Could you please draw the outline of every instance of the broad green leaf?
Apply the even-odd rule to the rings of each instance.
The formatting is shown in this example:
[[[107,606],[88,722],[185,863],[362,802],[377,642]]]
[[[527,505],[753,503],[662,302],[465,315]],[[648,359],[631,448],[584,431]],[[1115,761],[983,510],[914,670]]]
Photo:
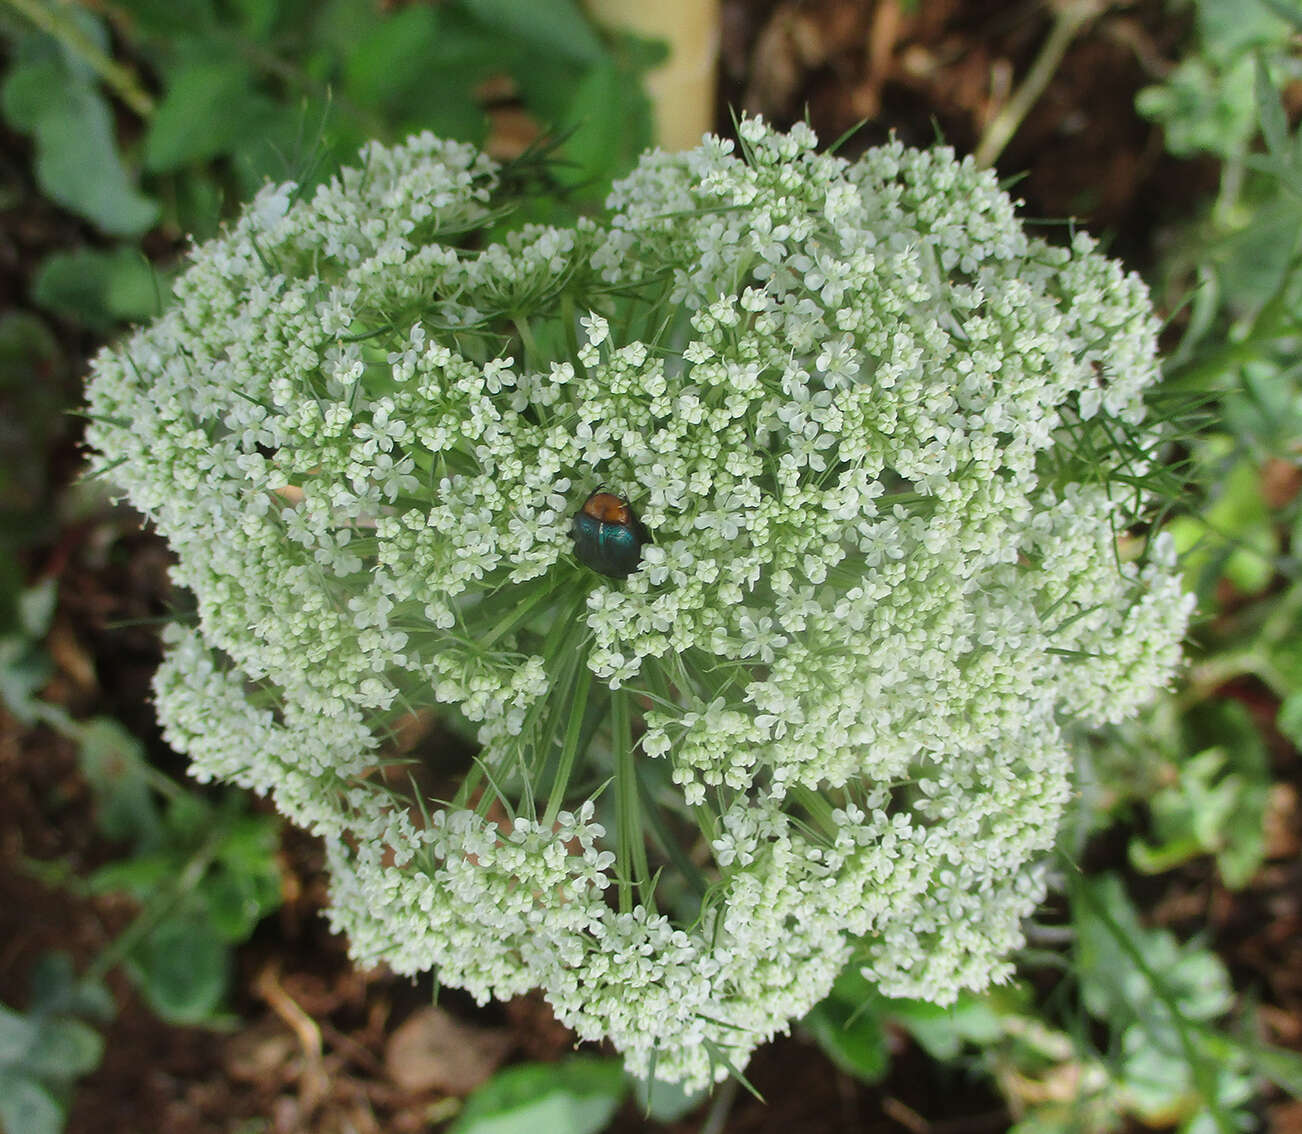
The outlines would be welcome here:
[[[620,1061],[586,1056],[574,1056],[557,1063],[520,1065],[502,1070],[470,1096],[448,1134],[596,1134],[604,1129],[626,1093],[627,1085]]]
[[[344,64],[345,90],[353,100],[367,107],[391,108],[405,99],[407,89],[419,82],[436,82],[437,71],[431,72],[430,61],[439,51],[440,13],[431,7],[412,5],[378,23],[347,52]]]
[[[116,1005],[111,993],[102,982],[84,980],[77,975],[70,956],[62,951],[51,951],[41,955],[34,968],[31,979],[32,989],[31,1009],[50,1015],[78,1015],[101,1021],[108,1021],[115,1013]]]
[[[594,63],[604,58],[605,50],[591,23],[575,0],[529,0],[528,4],[514,0],[460,0],[460,7],[492,30],[522,39],[531,52],[537,54],[552,54],[579,62]]]
[[[97,717],[85,723],[80,754],[81,767],[96,797],[96,824],[108,838],[122,840],[131,839],[138,848],[157,839],[160,817],[149,785],[146,757],[141,743],[117,722],[107,717]],[[108,866],[129,866],[138,860],[128,859]]]
[[[211,1020],[221,1003],[228,983],[229,953],[206,918],[181,913],[163,920],[128,957],[127,967],[143,996],[157,1014],[171,1023],[196,1024]]]
[[[809,1012],[802,1023],[825,1053],[837,1066],[867,1083],[878,1083],[886,1074],[889,1064],[889,1051],[886,1043],[885,1020],[878,1008],[858,1012],[851,1006],[830,997]]]
[[[1302,32],[1302,8],[1289,0],[1257,0],[1262,4],[1292,26],[1295,31]]]
[[[250,130],[250,119],[266,100],[253,91],[253,74],[243,62],[230,58],[187,65],[172,75],[164,97],[156,109],[145,138],[144,158],[147,169],[158,172],[174,170],[228,153]]]
[[[1243,594],[1256,594],[1269,585],[1275,574],[1274,558],[1279,548],[1279,537],[1263,496],[1259,471],[1252,461],[1244,459],[1236,463],[1224,477],[1218,495],[1200,516],[1179,516],[1169,526],[1182,557],[1182,566],[1189,585],[1201,593],[1208,594],[1217,577],[1227,578]]]
[[[64,1124],[64,1112],[60,1105],[43,1085],[27,1076],[0,1070],[0,1129],[9,1134],[60,1134]]]
[[[1160,85],[1144,88],[1136,95],[1136,108],[1144,116],[1162,124],[1167,150],[1179,157],[1190,157],[1204,151],[1227,157],[1238,153],[1256,131],[1254,96],[1254,70],[1251,58],[1245,55],[1223,72],[1198,55],[1183,59]]]
[[[610,181],[628,172],[652,139],[649,107],[638,83],[612,60],[606,60],[589,70],[575,92],[561,126],[574,131],[559,152],[574,167],[563,169],[563,175],[570,184],[583,187],[586,196],[603,197],[608,190]]]
[[[127,247],[105,250],[84,247],[47,256],[38,269],[32,285],[32,299],[48,310],[72,319],[91,329],[106,331],[123,322],[142,322],[160,313],[160,305],[166,301],[170,288],[137,248]]]
[[[259,815],[236,820],[224,841],[213,868],[206,873],[198,891],[215,931],[227,942],[236,943],[247,939],[258,922],[281,904],[281,877],[276,855],[278,840],[276,823]]]
[[[5,115],[13,127],[33,136],[35,144],[35,174],[42,191],[54,201],[91,221],[108,235],[133,236],[151,228],[158,214],[157,204],[137,190],[117,151],[112,116],[107,103],[90,81],[74,73],[58,57],[44,57],[12,66],[1,95]]]
[[[0,1003],[0,1067],[18,1063],[31,1048],[35,1041],[39,1030],[38,1025],[28,1017]]]
[[[214,0],[115,0],[115,10],[121,11],[130,22],[130,26],[141,35],[166,41],[188,35],[202,35],[205,30],[216,23]]]
[[[1302,689],[1290,694],[1280,706],[1276,722],[1279,731],[1298,749],[1302,751]]]
[[[491,75],[505,70],[517,52],[514,44],[488,32],[454,9],[413,5],[377,24],[345,56],[343,92],[355,103],[382,113],[405,130],[429,129],[446,137],[478,142],[484,135],[487,119],[473,96],[473,87]]]
[[[988,1045],[1004,1033],[998,1013],[989,996],[963,994],[953,1005],[939,1006],[922,1001],[894,1000],[886,1002],[889,1017],[903,1026],[932,1057],[943,1062],[955,1059],[965,1044]]]
[[[41,1023],[36,1041],[23,1060],[25,1067],[45,1080],[68,1081],[92,1070],[99,1064],[104,1048],[104,1038],[91,1026],[79,1020],[66,1017],[46,1017]]]
[[[239,21],[245,33],[256,41],[264,41],[268,38],[281,14],[281,0],[233,0],[233,5],[239,14]]]
[[[1202,56],[1218,62],[1226,62],[1255,46],[1284,45],[1288,31],[1286,23],[1265,5],[1251,0],[1197,0],[1196,13]]]
[[[1259,56],[1255,61],[1255,97],[1263,137],[1271,154],[1285,164],[1291,159],[1288,131],[1288,118],[1278,92],[1272,83],[1268,71]]]
[[[1143,928],[1117,876],[1105,875],[1077,882],[1073,890],[1072,914],[1076,930],[1076,971],[1087,1010],[1120,1029],[1130,1020],[1143,1029],[1156,1046],[1170,1046],[1191,1022],[1214,1020],[1231,1008],[1233,996],[1228,974],[1216,954],[1192,945],[1180,945],[1169,931]],[[1174,1004],[1180,1019],[1173,1019],[1168,999]]]
[[[57,602],[58,589],[55,579],[47,579],[23,590],[17,601],[17,608],[20,629],[29,639],[38,640],[44,638],[50,628]]]

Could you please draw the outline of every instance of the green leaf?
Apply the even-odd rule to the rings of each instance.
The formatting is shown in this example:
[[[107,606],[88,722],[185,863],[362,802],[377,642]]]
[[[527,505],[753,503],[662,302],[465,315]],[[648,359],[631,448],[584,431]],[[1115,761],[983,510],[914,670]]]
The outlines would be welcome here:
[[[1281,704],[1276,721],[1277,729],[1297,748],[1302,751],[1302,689],[1290,694]]]
[[[1283,20],[1288,21],[1296,31],[1302,31],[1302,8],[1283,0],[1258,0]]]
[[[1255,60],[1255,97],[1262,133],[1269,151],[1283,163],[1287,163],[1290,158],[1287,114],[1278,93],[1274,87],[1264,63],[1258,56]]]
[[[99,1064],[104,1048],[104,1038],[91,1026],[77,1019],[64,1017],[43,1019],[36,1040],[23,1061],[24,1066],[45,1080],[69,1081],[94,1069]]]
[[[572,164],[571,168],[561,167],[561,174],[569,184],[584,187],[586,197],[603,197],[614,179],[628,172],[651,140],[651,123],[649,105],[635,77],[612,60],[605,60],[588,71],[575,91],[561,125],[574,131],[559,151],[560,157]]]
[[[1296,1052],[1272,1046],[1235,1039],[1234,1043],[1239,1052],[1243,1054],[1252,1070],[1296,1098],[1302,1099],[1302,1055]]]
[[[0,1129],[13,1134],[59,1134],[64,1124],[64,1110],[46,1088],[31,1078],[0,1070]]]
[[[26,1016],[0,1004],[0,1067],[19,1063],[35,1042],[38,1031],[38,1025]]]
[[[150,229],[159,213],[156,203],[137,190],[116,149],[112,115],[106,102],[89,80],[73,71],[56,56],[17,62],[11,69],[0,96],[9,124],[35,138],[35,176],[42,191],[54,201],[91,221],[108,235],[133,236]]]
[[[96,798],[96,824],[109,839],[132,839],[138,848],[155,840],[160,826],[160,816],[150,789],[144,748],[137,739],[112,718],[96,717],[85,723],[80,754],[81,769],[89,782]],[[126,866],[135,860],[126,860]]]
[[[455,9],[412,5],[373,27],[345,54],[344,92],[356,104],[375,110],[409,130],[430,129],[442,136],[480,142],[486,129],[486,116],[471,94],[476,84],[508,67],[510,60],[518,53],[511,42],[505,43]]]
[[[198,890],[198,896],[204,905],[215,932],[230,944],[247,940],[257,923],[281,904],[281,875],[277,859],[278,829],[275,821],[258,815],[242,819],[233,824],[218,853],[216,864],[205,875]]]
[[[1243,0],[1197,0],[1196,13],[1202,55],[1211,60],[1222,63],[1233,59],[1248,49],[1259,46],[1284,46],[1288,32],[1286,24],[1265,5]]]
[[[127,967],[143,996],[157,1014],[172,1024],[197,1024],[211,1020],[222,1002],[228,984],[229,952],[213,931],[207,918],[182,913],[164,920],[127,956]]]
[[[81,979],[77,976],[70,955],[60,951],[51,951],[41,955],[34,968],[31,980],[32,989],[31,1006],[33,1011],[53,1015],[79,1015],[102,1021],[111,1020],[116,1008],[115,1001],[106,986],[101,981]]]
[[[884,998],[861,975],[857,964],[851,963],[839,975],[828,997],[809,1012],[802,1022],[828,1057],[841,1069],[869,1083],[879,1082],[885,1076],[889,1063],[889,1052],[886,1044]]]
[[[253,91],[253,75],[245,64],[237,60],[221,59],[189,64],[172,75],[165,96],[156,109],[145,138],[144,157],[146,168],[158,172],[174,170],[228,153],[250,130],[250,118],[266,99]]]
[[[156,38],[166,41],[175,37],[200,34],[216,23],[213,0],[116,0],[114,9],[122,11],[129,20],[131,27],[144,37]]]
[[[933,1058],[946,1063],[956,1058],[965,1044],[988,1045],[1002,1035],[1004,1030],[992,1001],[993,993],[983,996],[964,994],[952,1005],[940,1006],[921,1001],[897,1000],[887,1001],[889,1017],[902,1025]]]
[[[515,0],[460,0],[460,7],[476,19],[499,33],[505,33],[523,40],[534,54],[550,54],[583,63],[594,63],[605,57],[605,49],[589,21],[575,0],[529,0],[528,4]]]
[[[74,320],[91,329],[107,331],[124,322],[141,322],[158,314],[170,291],[168,283],[162,280],[138,248],[120,247],[110,250],[83,248],[50,254],[41,262],[32,285],[32,297],[41,307]]]
[[[502,1070],[470,1096],[448,1134],[595,1134],[604,1129],[625,1096],[627,1085],[620,1061],[586,1056],[574,1056],[557,1063],[520,1065]]]

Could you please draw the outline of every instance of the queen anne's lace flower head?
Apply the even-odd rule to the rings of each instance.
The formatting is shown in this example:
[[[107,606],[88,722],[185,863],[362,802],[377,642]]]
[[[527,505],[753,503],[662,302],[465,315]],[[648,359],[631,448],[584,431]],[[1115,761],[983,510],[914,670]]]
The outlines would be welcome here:
[[[198,248],[166,314],[96,361],[89,397],[95,458],[173,545],[176,577],[198,600],[198,628],[175,630],[155,690],[167,735],[202,779],[224,779],[271,795],[285,815],[325,837],[333,876],[332,919],[360,961],[426,971],[483,999],[538,989],[583,1039],[610,1038],[636,1069],[699,1085],[810,1008],[853,955],[886,992],[942,1002],[1009,976],[1008,954],[1044,891],[1043,866],[1070,789],[1064,722],[1119,720],[1170,677],[1189,610],[1165,540],[1151,540],[1143,563],[1119,558],[1117,536],[1142,514],[1143,389],[1156,378],[1155,323],[1144,287],[1079,235],[1065,248],[1027,236],[992,174],[946,151],[881,146],[854,163],[818,153],[808,128],[779,135],[755,119],[741,122],[741,153],[719,138],[686,155],[651,154],[613,191],[605,219],[501,233],[499,168],[470,148],[421,135],[394,149],[377,146],[308,200],[289,185],[267,187],[225,235]],[[575,562],[571,517],[598,488],[627,498],[648,533],[638,570],[625,580],[599,576]],[[476,728],[482,749],[472,769],[452,769],[400,740],[431,708]]]

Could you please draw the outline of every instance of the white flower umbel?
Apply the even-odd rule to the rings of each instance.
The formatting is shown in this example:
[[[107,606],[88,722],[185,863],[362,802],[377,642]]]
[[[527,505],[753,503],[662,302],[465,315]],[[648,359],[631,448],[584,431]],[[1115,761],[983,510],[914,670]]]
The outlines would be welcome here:
[[[310,196],[270,185],[222,237],[197,248],[166,315],[96,360],[88,400],[94,461],[165,534],[198,605],[198,628],[173,631],[156,698],[169,741],[192,758],[194,774],[250,786],[328,843],[334,922],[358,957],[494,998],[538,988],[582,1038],[610,1038],[635,1070],[697,1085],[719,1076],[820,999],[846,960],[857,958],[886,992],[943,1002],[1006,977],[1070,788],[1064,723],[1118,720],[1169,679],[1190,609],[1163,539],[1132,563],[1118,553],[1118,534],[1143,521],[1150,429],[1141,397],[1156,376],[1154,320],[1144,286],[1078,236],[1065,248],[1027,236],[992,174],[943,150],[874,149],[854,164],[818,153],[808,128],[784,135],[743,120],[741,152],[718,138],[685,155],[650,154],[612,194],[607,215],[566,230],[505,224],[502,171],[472,149],[422,135],[397,148],[367,147],[359,164]],[[598,488],[626,498],[648,534],[637,569],[626,579],[598,575],[576,560],[571,518]],[[481,750],[469,768],[405,740],[433,713],[475,730]]]

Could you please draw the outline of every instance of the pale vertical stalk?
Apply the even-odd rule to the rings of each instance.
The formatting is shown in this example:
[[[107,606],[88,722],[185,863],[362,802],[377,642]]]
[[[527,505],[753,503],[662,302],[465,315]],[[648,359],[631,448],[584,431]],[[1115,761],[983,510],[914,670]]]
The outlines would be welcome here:
[[[1088,22],[1098,16],[1104,7],[1103,0],[1063,0],[1054,5],[1055,17],[1052,29],[1026,76],[1008,101],[988,124],[974,152],[976,163],[984,167],[992,166],[1050,82],[1070,43]]]
[[[649,875],[635,763],[628,694],[623,688],[611,692],[612,742],[615,772],[617,847],[616,868],[621,912],[631,912],[635,887],[638,894],[649,881]]]
[[[714,126],[716,66],[720,32],[719,0],[587,0],[587,5],[597,22],[609,28],[667,42],[670,56],[647,75],[646,88],[652,102],[657,144],[670,152],[698,146],[702,136]]]

